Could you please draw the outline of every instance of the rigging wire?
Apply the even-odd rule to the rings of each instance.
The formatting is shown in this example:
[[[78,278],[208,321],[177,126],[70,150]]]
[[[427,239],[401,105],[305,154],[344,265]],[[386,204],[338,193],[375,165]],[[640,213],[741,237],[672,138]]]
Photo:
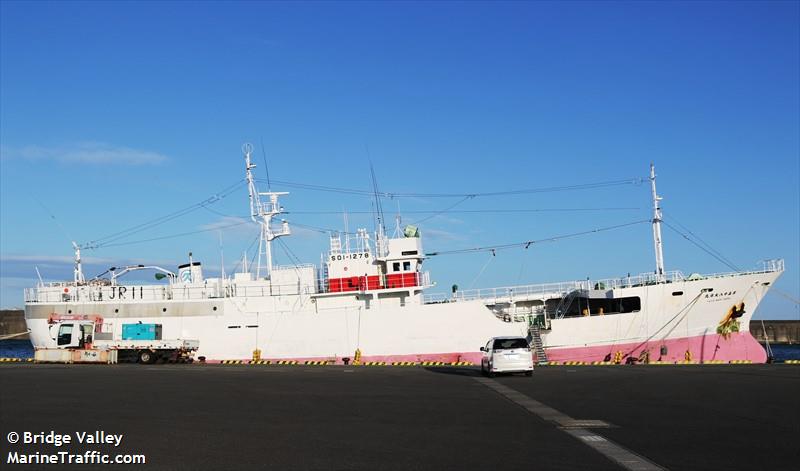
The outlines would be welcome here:
[[[301,264],[302,266],[302,262],[290,248],[286,242],[279,238],[275,240],[277,240],[287,257],[293,265],[296,270]]]
[[[83,244],[81,247],[87,249],[95,249],[108,246],[112,242],[122,239],[172,220],[217,202],[223,199],[237,190],[243,185],[245,179],[240,179],[235,183],[225,188],[219,192],[199,202],[179,210],[143,223],[127,228]]]
[[[741,271],[732,261],[725,256],[696,234],[692,232],[689,228],[682,224],[675,217],[670,215],[668,218],[679,226],[698,241],[703,244],[706,248],[715,254],[721,259],[724,259],[727,263],[727,265],[737,271]]]
[[[380,193],[378,187],[377,180],[372,163],[370,159],[370,170],[372,179],[374,198],[375,200],[377,220],[377,225],[380,231],[383,232],[383,228],[385,225],[384,215],[380,198]],[[367,152],[369,156],[369,150],[367,146]]]
[[[42,201],[34,195],[32,195],[34,200],[38,203],[62,232],[70,242],[73,242],[74,240],[68,232],[56,217]]]
[[[594,229],[590,230],[567,234],[541,239],[507,244],[460,249],[445,251],[437,251],[424,254],[428,257],[443,255],[482,252],[491,252],[518,247],[528,248],[530,245],[545,242],[551,242],[579,236],[607,231],[644,223],[652,222],[648,219]]]
[[[800,300],[799,300],[795,298],[791,295],[773,286],[771,289],[773,291],[792,302],[796,304],[800,305]]]
[[[731,269],[737,272],[741,271],[739,268],[725,260],[724,258],[719,256],[712,251],[707,249],[702,245],[695,241],[691,238],[667,222],[662,220],[662,223],[675,232],[694,245],[713,257],[714,258]]]
[[[621,211],[640,210],[642,207],[588,207],[586,208],[537,208],[515,209],[484,209],[462,210],[455,209],[446,211],[447,213],[524,213],[549,212],[578,212],[601,211]],[[339,214],[370,214],[374,211],[358,210],[353,211],[335,210],[293,210],[291,211],[286,211],[285,214],[303,214],[316,215]],[[442,210],[403,210],[402,214],[432,214],[436,215],[445,212]]]
[[[271,186],[268,167],[265,150],[265,147],[263,141],[263,137],[260,138],[260,139],[263,161],[264,159],[265,168],[266,180],[269,193],[270,191],[271,193]]]
[[[495,258],[495,255],[493,251],[492,254],[488,259],[479,272],[469,285],[468,289],[472,289],[477,281],[478,281],[486,269],[491,263]]]
[[[442,210],[435,212],[431,215],[417,221],[413,222],[413,224],[420,224],[426,221],[436,217],[447,212],[451,210],[462,203],[468,200],[473,198],[473,196],[466,196],[455,203]]]
[[[245,256],[246,258],[246,253],[250,251],[258,240],[260,239],[260,232],[253,240],[250,244],[245,252]],[[242,258],[239,258],[237,263],[234,267],[232,273],[237,273],[237,271],[241,265]]]
[[[132,241],[112,243],[103,244],[98,246],[93,246],[88,248],[102,248],[124,246],[142,243],[162,240],[186,236],[206,232],[210,232],[251,223],[249,220],[246,220],[226,225],[193,231],[151,238]]]
[[[640,184],[647,179],[641,178],[628,178],[617,180],[605,181],[582,184],[548,187],[521,189],[490,192],[462,193],[426,193],[380,192],[365,190],[294,182],[279,180],[272,180],[272,182],[286,186],[300,189],[369,196],[374,197],[377,193],[377,196],[391,198],[416,197],[444,198],[451,197],[479,197],[513,195],[582,190],[625,185]]]

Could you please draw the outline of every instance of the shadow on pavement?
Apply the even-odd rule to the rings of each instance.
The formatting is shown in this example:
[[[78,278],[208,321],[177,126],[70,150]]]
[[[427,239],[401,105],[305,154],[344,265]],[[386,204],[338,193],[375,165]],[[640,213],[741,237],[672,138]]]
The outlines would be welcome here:
[[[425,367],[425,370],[436,373],[454,375],[477,377],[482,376],[482,375],[479,369],[474,367]]]

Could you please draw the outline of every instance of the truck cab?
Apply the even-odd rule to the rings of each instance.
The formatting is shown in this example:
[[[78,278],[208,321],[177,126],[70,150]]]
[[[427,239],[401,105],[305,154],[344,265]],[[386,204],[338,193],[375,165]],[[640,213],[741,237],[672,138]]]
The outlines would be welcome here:
[[[56,340],[57,348],[69,349],[70,348],[79,349],[90,348],[93,341],[93,336],[95,323],[91,321],[69,321],[58,325]]]
[[[34,357],[37,362],[92,363],[102,362],[106,363],[135,362],[146,364],[157,362],[191,362],[193,354],[199,347],[198,340],[174,339],[162,339],[162,324],[149,324],[140,322],[128,324],[122,324],[121,329],[116,331],[111,324],[104,324],[102,319],[54,319],[51,325],[51,338],[53,342],[48,348],[37,348]]]

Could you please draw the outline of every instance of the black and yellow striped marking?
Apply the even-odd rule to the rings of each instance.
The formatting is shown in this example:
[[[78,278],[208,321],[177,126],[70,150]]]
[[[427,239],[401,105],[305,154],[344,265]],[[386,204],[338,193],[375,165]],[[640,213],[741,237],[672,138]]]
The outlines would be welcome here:
[[[220,363],[223,364],[242,364],[245,362],[242,360],[221,360]]]
[[[0,362],[32,362],[35,360],[32,358],[12,358],[2,357],[4,358],[0,358]]]
[[[680,360],[676,361],[653,361],[646,363],[635,363],[636,366],[659,365],[709,365],[732,364],[752,364],[753,360],[732,360],[728,361],[722,360],[706,360],[701,363],[693,360]],[[608,366],[617,366],[622,364],[609,361],[594,361],[590,362],[576,361],[566,361],[560,362],[556,361],[552,361],[544,364],[543,366],[579,366],[583,365]],[[784,363],[794,362],[796,364],[800,364],[800,360],[788,360]]]

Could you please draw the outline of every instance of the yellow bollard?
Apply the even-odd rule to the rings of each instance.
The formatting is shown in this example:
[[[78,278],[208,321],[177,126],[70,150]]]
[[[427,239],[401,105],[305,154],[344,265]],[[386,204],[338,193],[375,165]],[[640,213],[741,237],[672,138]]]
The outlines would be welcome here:
[[[614,359],[614,363],[617,364],[621,364],[622,360],[623,352],[621,351],[617,351],[615,354]]]
[[[361,362],[361,353],[360,349],[357,348],[355,352],[354,357],[353,364],[356,365],[360,364]]]
[[[252,353],[252,360],[255,361],[260,361],[261,359],[261,350],[259,349],[255,349]]]

